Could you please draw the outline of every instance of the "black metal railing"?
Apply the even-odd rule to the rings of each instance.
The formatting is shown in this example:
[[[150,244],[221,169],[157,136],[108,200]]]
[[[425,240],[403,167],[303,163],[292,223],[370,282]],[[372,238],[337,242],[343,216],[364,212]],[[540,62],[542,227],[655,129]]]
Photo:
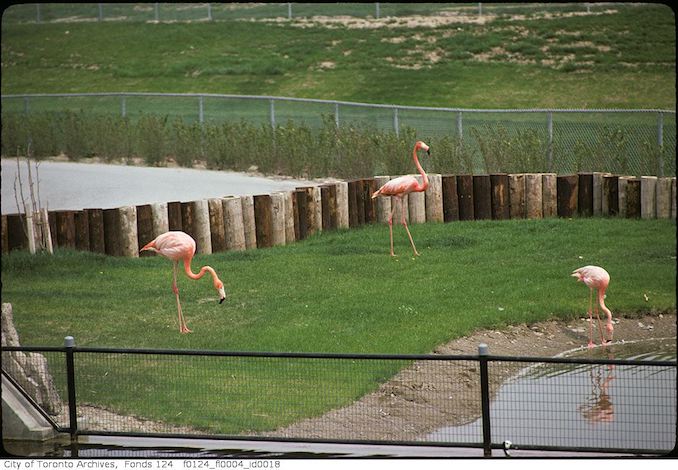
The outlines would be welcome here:
[[[76,347],[70,336],[63,347],[2,347],[3,374],[22,390],[20,374],[5,359],[13,354],[41,354],[47,358],[54,386],[67,404],[59,415],[48,415],[37,397],[23,391],[58,432],[68,433],[75,439],[79,435],[107,435],[376,444],[483,448],[483,455],[490,456],[493,449],[556,450],[662,455],[673,449],[676,439],[676,360],[622,360],[611,358],[533,358],[490,355],[486,345],[480,345],[478,355],[423,355],[286,353]]]

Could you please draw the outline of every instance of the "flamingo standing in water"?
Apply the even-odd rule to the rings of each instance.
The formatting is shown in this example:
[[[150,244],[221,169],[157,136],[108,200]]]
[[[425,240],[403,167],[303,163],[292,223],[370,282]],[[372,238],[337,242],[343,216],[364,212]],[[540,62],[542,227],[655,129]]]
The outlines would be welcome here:
[[[412,192],[422,192],[426,190],[429,185],[428,177],[419,163],[416,150],[423,149],[430,155],[429,146],[421,141],[417,141],[413,150],[413,158],[415,165],[423,179],[423,183],[419,184],[418,180],[412,175],[401,176],[389,181],[376,191],[372,196],[373,199],[380,196],[392,196],[399,200],[402,214],[401,221],[406,230],[414,252],[415,257],[419,255],[408,228],[403,202],[403,198]],[[390,238],[390,255],[394,257],[393,242],[393,218],[396,207],[395,203],[388,219]]]
[[[225,298],[225,290],[223,284],[212,267],[204,265],[196,275],[191,271],[191,262],[196,249],[196,244],[193,238],[187,234],[181,231],[170,231],[160,235],[143,247],[140,251],[148,250],[156,252],[165,257],[173,261],[173,280],[172,289],[176,297],[178,311],[179,325],[179,331],[182,333],[190,333],[191,331],[187,326],[183,317],[181,308],[177,283],[177,268],[179,261],[183,261],[185,273],[190,278],[196,280],[202,278],[206,272],[210,273],[213,279],[213,284],[219,295],[219,303],[223,302]]]
[[[596,266],[586,266],[577,269],[572,272],[571,276],[576,277],[578,281],[583,282],[590,290],[589,308],[588,311],[590,322],[590,336],[588,346],[590,348],[594,346],[593,339],[593,323],[592,314],[593,292],[596,288],[598,297],[598,303],[607,316],[607,320],[606,329],[609,336],[607,340],[603,338],[602,327],[599,314],[598,305],[594,306],[598,322],[598,327],[601,339],[601,344],[606,344],[612,341],[613,333],[612,313],[606,306],[604,302],[605,292],[609,284],[610,278],[609,273],[603,268]]]

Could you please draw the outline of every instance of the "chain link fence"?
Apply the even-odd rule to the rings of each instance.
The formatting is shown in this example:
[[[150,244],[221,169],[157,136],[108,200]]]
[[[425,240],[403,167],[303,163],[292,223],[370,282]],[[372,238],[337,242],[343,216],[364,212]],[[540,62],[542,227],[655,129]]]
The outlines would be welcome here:
[[[138,154],[149,144],[139,143],[138,148],[119,149],[120,143],[131,141],[124,134],[134,131],[133,126],[155,125],[162,141],[151,145],[155,151],[170,144],[182,143],[184,147],[171,149],[176,153],[193,152],[187,164],[199,157],[209,162],[221,148],[231,144],[235,137],[222,135],[225,123],[248,123],[251,140],[275,141],[258,146],[277,153],[300,127],[303,132],[295,137],[295,145],[310,145],[309,165],[331,173],[314,176],[366,177],[376,174],[396,174],[404,170],[388,165],[392,157],[375,155],[372,165],[361,164],[360,168],[344,174],[323,160],[337,161],[342,155],[323,155],[322,144],[313,140],[313,135],[321,134],[327,140],[334,129],[363,132],[361,141],[351,144],[354,149],[363,146],[376,148],[391,138],[407,152],[414,138],[422,139],[436,146],[428,170],[448,173],[543,172],[568,173],[598,171],[627,175],[676,176],[676,127],[675,110],[589,110],[541,109],[497,110],[434,108],[264,96],[200,94],[126,93],[91,93],[85,94],[2,95],[2,155],[9,156],[24,152],[29,140],[38,156],[61,151],[74,158],[71,139],[77,136],[83,149],[80,156],[121,153]],[[100,147],[115,130],[122,134],[115,141],[115,150]],[[103,128],[85,131],[92,123],[91,116],[106,116]],[[143,139],[151,139],[153,132],[139,132]],[[294,158],[284,155],[271,158],[277,160]],[[149,116],[156,116],[158,121],[149,123]],[[111,122],[112,117],[123,121]]]
[[[98,21],[159,22],[194,21],[258,20],[290,20],[314,17],[350,17],[368,19],[377,19],[418,15],[455,15],[474,18],[491,15],[563,13],[570,12],[591,13],[609,8],[609,4],[599,3],[513,3],[509,4],[457,3],[339,3],[37,3],[13,5],[3,13],[3,23],[36,23]]]
[[[52,417],[55,427],[72,434],[210,437],[225,439],[258,439],[424,445],[464,447],[502,448],[508,440],[516,449],[569,450],[634,453],[665,453],[674,447],[676,436],[676,360],[632,360],[580,358],[527,358],[496,356],[384,355],[323,354],[150,350],[132,350],[105,348],[3,348],[3,372],[20,384],[23,370],[16,367],[14,359],[20,355],[34,361],[46,357],[54,384],[63,402],[62,411]]]

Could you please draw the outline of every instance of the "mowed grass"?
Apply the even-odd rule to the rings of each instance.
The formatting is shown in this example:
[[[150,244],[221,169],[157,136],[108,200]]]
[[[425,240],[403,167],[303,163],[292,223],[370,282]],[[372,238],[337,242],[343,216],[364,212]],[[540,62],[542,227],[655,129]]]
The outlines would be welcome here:
[[[676,311],[676,222],[660,220],[574,219],[483,221],[414,225],[410,229],[422,255],[414,260],[403,228],[395,227],[395,260],[388,255],[388,227],[381,225],[324,233],[290,246],[196,256],[194,270],[207,263],[215,268],[226,286],[229,298],[220,306],[210,280],[191,281],[182,274],[179,281],[184,313],[193,334],[179,334],[174,296],[171,291],[171,263],[161,257],[126,259],[60,250],[54,255],[29,256],[19,251],[2,256],[3,302],[11,302],[21,342],[25,345],[61,345],[65,335],[73,335],[80,346],[238,351],[365,353],[428,353],[440,344],[479,329],[558,318],[579,322],[586,314],[589,290],[569,276],[573,269],[590,264],[605,266],[612,278],[606,301],[616,317]],[[79,399],[123,413],[192,426],[211,432],[233,434],[268,430],[345,405],[372,390],[407,363],[237,358],[177,358],[131,355],[107,357],[93,354],[79,357]]]
[[[668,6],[647,4],[629,5],[615,4],[609,8],[594,7],[592,15],[545,15],[537,9],[521,16],[502,14],[482,24],[458,23],[431,26],[405,27],[394,18],[383,20],[379,28],[357,28],[339,23],[323,24],[314,20],[276,21],[227,21],[153,24],[128,22],[19,24],[2,22],[2,94],[123,91],[221,93],[283,96],[411,105],[484,108],[675,108],[675,18]]]

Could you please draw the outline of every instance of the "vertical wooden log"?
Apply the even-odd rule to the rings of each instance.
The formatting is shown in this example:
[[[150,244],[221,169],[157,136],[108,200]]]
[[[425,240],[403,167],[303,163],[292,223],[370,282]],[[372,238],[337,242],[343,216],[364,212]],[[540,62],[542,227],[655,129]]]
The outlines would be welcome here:
[[[491,194],[492,219],[499,220],[505,220],[510,218],[509,179],[507,174],[490,174]]]
[[[322,207],[320,187],[316,185],[316,186],[311,187],[309,192],[311,196],[312,210],[313,210],[312,215],[313,233],[317,233],[322,231]]]
[[[457,175],[457,187],[459,206],[459,220],[465,221],[466,220],[474,220],[475,218],[474,212],[473,189],[473,175]]]
[[[57,238],[57,246],[64,248],[68,248],[75,249],[75,228],[74,211],[55,211],[56,218]]]
[[[667,177],[661,177],[657,179],[656,194],[656,218],[669,219],[671,215],[671,178]]]
[[[424,192],[412,192],[408,194],[408,200],[409,222],[410,224],[425,223],[426,221],[425,196]],[[420,175],[413,175],[422,186],[424,178]]]
[[[194,223],[194,207],[192,202],[181,202],[181,222],[182,230],[194,239],[196,238]]]
[[[223,202],[221,198],[211,198],[207,200],[209,216],[209,225],[211,244],[211,253],[226,251],[226,244],[224,222]]]
[[[357,225],[363,225],[366,223],[365,214],[366,210],[365,189],[364,190],[365,183],[365,179],[358,179],[355,183],[356,197],[357,221]]]
[[[491,180],[489,175],[475,175],[473,178],[473,193],[474,215],[475,220],[480,220],[491,219],[492,215],[492,201]]]
[[[382,224],[388,223],[388,219],[390,214],[391,208],[391,198],[386,196],[381,197],[377,197],[374,201],[376,201],[376,214],[377,222]],[[382,175],[374,177],[375,184],[378,189],[389,181],[391,177]]]
[[[542,198],[543,208],[542,207],[543,217],[553,217],[557,216],[557,175],[554,173],[542,174]]]
[[[618,203],[619,198],[618,193],[618,176],[608,175],[604,175],[602,183],[602,192],[601,215],[605,217],[608,216],[616,216],[619,210]]]
[[[151,205],[147,204],[148,205],[139,205],[136,207],[137,215],[138,250],[154,239],[153,232],[153,213]],[[155,256],[157,254],[151,251],[144,251],[139,253],[140,258],[141,257]]]
[[[656,218],[656,202],[657,180],[657,176],[641,176],[641,217],[644,219],[649,219]]]
[[[320,186],[321,193],[322,215],[322,227],[323,231],[328,230],[332,230],[336,228],[336,186],[332,184]]]
[[[442,178],[442,174],[433,174],[428,175],[429,185],[425,193],[426,219],[429,222],[444,222],[443,205],[443,199]]]
[[[75,231],[75,249],[82,251],[90,251],[89,234],[89,228],[87,214],[85,211],[77,211],[74,213]],[[39,217],[39,213],[36,213],[35,217]]]
[[[593,173],[579,173],[578,198],[578,214],[582,217],[591,217],[593,214]]]
[[[525,174],[509,174],[509,210],[511,219],[518,218],[526,218],[525,186]]]
[[[90,240],[89,239],[90,251],[97,253],[106,253],[105,244],[104,213],[103,209],[85,209],[85,213],[87,214],[89,234]]]
[[[120,228],[118,213],[118,209],[104,209],[103,212],[105,249],[105,254],[112,256],[120,256],[122,251],[121,248],[121,242],[119,238]]]
[[[196,252],[202,254],[212,254],[212,246],[210,225],[209,206],[207,200],[202,200],[192,201],[190,205],[193,218],[193,228],[194,238],[196,242]]]
[[[363,189],[364,206],[365,214],[365,223],[370,224],[376,222],[377,218],[377,206],[376,200],[372,199],[371,196],[377,189],[375,180],[373,178],[369,178],[362,181]]]
[[[8,233],[7,216],[5,215],[0,215],[1,223],[1,238],[2,248],[1,246],[2,253],[9,253]]]
[[[272,202],[271,195],[264,194],[266,195],[254,195],[254,202],[255,224],[256,232],[257,248],[267,248],[273,246],[273,239]]]
[[[225,241],[225,247],[227,250],[242,251],[247,248],[243,217],[243,203],[241,197],[227,197],[222,199],[222,205],[224,221],[223,220]]]
[[[619,216],[623,218],[627,218],[627,192],[628,180],[634,178],[629,176],[620,176],[618,179],[618,198]]]
[[[540,174],[531,173],[525,175],[525,195],[526,217],[529,219],[539,219],[543,218],[543,192],[542,175]]]
[[[127,257],[139,257],[136,206],[125,206],[118,209],[119,225],[120,232],[119,236],[120,242],[120,256]]]
[[[152,221],[152,239],[153,239],[169,230],[168,207],[168,203],[151,203]]]
[[[459,220],[459,201],[457,189],[457,177],[454,175],[442,175],[442,182],[443,204],[443,212],[444,222],[450,222]]]
[[[557,213],[559,217],[570,218],[576,216],[578,209],[578,192],[579,179],[578,175],[557,176]]]
[[[27,239],[28,249],[31,254],[36,254],[36,236],[35,227],[34,214],[30,212],[25,214],[25,225],[27,233]]]
[[[297,240],[305,240],[308,236],[308,225],[309,225],[307,216],[308,210],[307,205],[307,195],[305,189],[298,189],[295,191],[294,206],[295,228],[295,236]]]
[[[182,203],[174,201],[167,204],[168,216],[168,227],[169,231],[183,231],[182,222]]]
[[[347,182],[338,182],[336,185],[336,196],[337,218],[337,228],[342,229],[349,227],[349,203],[348,186]]]
[[[286,191],[283,193],[284,203],[284,209],[285,231],[285,243],[288,244],[294,243],[296,240],[295,227],[295,222],[294,203],[295,193],[291,191]]]
[[[626,218],[641,218],[641,180],[638,178],[628,178],[626,186]]]
[[[609,175],[609,173],[594,172],[592,176],[592,188],[593,210],[593,216],[602,216],[603,186],[604,177]]]
[[[11,251],[15,249],[26,249],[28,245],[27,238],[24,229],[24,222],[23,217],[18,214],[7,214],[7,240],[8,238],[7,247],[8,251]]]
[[[356,227],[360,225],[359,208],[358,194],[359,180],[352,180],[348,182],[348,207],[349,225],[351,228]]]
[[[244,232],[246,249],[252,249],[257,247],[256,228],[254,206],[254,200],[252,195],[241,196],[242,208],[242,216],[244,228]]]
[[[275,192],[270,195],[271,201],[271,211],[272,233],[272,246],[285,245],[286,241],[285,220],[285,213],[284,202],[285,198],[283,192]]]

